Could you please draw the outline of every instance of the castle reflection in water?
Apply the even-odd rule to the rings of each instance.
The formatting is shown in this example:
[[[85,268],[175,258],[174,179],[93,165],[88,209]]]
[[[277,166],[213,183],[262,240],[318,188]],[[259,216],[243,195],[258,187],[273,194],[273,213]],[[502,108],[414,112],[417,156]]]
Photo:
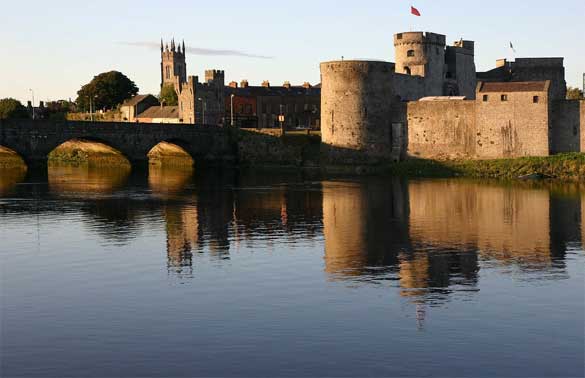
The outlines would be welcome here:
[[[581,248],[584,235],[582,215],[585,210],[585,195],[577,185],[563,184],[522,183],[510,184],[457,180],[411,180],[368,178],[349,180],[311,180],[295,175],[252,175],[223,172],[195,176],[191,168],[173,169],[150,167],[148,175],[134,175],[128,170],[111,170],[51,167],[47,178],[48,186],[44,195],[54,199],[50,208],[40,209],[29,202],[0,209],[0,213],[64,212],[70,207],[79,207],[89,228],[99,233],[105,243],[125,244],[151,229],[151,220],[164,218],[167,238],[166,248],[168,271],[183,280],[196,275],[197,257],[225,260],[243,243],[253,244],[255,240],[274,240],[274,244],[313,241],[324,244],[324,270],[332,282],[347,281],[396,282],[402,296],[418,305],[417,318],[424,318],[424,306],[436,304],[449,299],[453,292],[474,292],[477,286],[481,262],[514,270],[529,277],[532,272],[551,271],[546,277],[561,278],[566,275],[564,262],[567,250]],[[31,190],[31,186],[7,185],[23,180],[22,173],[14,173],[14,180],[5,175],[1,195],[9,196],[11,192]]]

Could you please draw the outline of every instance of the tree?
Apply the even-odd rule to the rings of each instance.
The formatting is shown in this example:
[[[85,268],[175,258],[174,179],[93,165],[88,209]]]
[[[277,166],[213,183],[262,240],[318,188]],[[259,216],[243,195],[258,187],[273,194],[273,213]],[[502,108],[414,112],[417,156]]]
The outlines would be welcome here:
[[[159,95],[159,99],[161,103],[165,103],[163,104],[169,106],[174,106],[178,105],[178,97],[173,84],[167,84],[162,87]]]
[[[110,71],[95,76],[89,83],[85,85],[77,92],[78,96],[76,103],[79,108],[88,111],[90,106],[90,97],[92,100],[92,107],[95,109],[112,109],[116,107],[125,100],[134,96],[138,93],[138,89],[134,82],[123,74],[117,71]]]
[[[574,87],[567,87],[567,93],[566,98],[570,100],[575,100],[584,99],[584,95],[582,91],[578,88]]]
[[[27,109],[18,100],[11,98],[0,99],[0,119],[7,119],[28,118],[29,115]]]

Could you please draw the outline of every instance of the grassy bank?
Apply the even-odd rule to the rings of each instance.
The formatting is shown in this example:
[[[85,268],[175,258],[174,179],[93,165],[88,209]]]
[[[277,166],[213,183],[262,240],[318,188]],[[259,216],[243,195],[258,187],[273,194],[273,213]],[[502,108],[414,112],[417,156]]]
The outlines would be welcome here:
[[[0,168],[21,168],[26,169],[25,163],[21,157],[13,151],[6,148],[0,146]]]
[[[580,180],[585,180],[585,154],[575,153],[569,153],[546,157],[530,157],[511,159],[504,159],[469,161],[442,161],[419,159],[414,159],[392,164],[388,168],[389,173],[396,175],[418,177],[462,177],[485,178],[514,179],[530,175],[535,175],[540,177],[575,181]]]
[[[116,150],[106,145],[101,143],[72,140],[63,144],[50,153],[48,157],[49,163],[58,163],[102,165],[130,165],[127,159]]]

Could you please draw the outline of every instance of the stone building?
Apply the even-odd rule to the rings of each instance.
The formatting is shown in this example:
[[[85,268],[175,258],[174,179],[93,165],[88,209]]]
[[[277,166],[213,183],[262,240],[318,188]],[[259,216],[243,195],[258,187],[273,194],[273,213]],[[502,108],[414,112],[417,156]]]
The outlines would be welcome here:
[[[462,40],[445,47],[445,36],[433,33],[411,32],[395,34],[396,63],[365,61],[338,61],[321,63],[322,87],[322,151],[325,159],[334,163],[373,164],[410,157],[433,158],[460,158],[475,159],[530,156],[545,156],[560,152],[585,151],[585,134],[582,130],[585,120],[585,101],[565,101],[566,87],[563,58],[519,58],[514,62],[498,61],[496,68],[487,72],[476,73],[474,61],[475,42]]]
[[[137,95],[125,101],[120,107],[121,117],[122,121],[135,122],[138,115],[146,110],[151,107],[155,107],[159,105],[158,99],[152,95],[148,94],[149,95]]]
[[[220,70],[206,70],[204,83],[199,82],[198,76],[187,76],[185,50],[185,44],[176,46],[174,40],[165,46],[161,39],[161,88],[165,85],[173,85],[178,97],[178,110],[180,122],[192,124],[222,124],[224,117],[224,72]]]
[[[234,123],[236,127],[261,128],[280,128],[279,115],[284,115],[283,127],[289,130],[297,128],[320,129],[320,118],[321,88],[312,86],[306,82],[298,87],[286,82],[281,86],[271,86],[268,81],[264,81],[261,86],[249,86],[248,81],[244,80],[239,85],[232,81],[226,89],[225,104],[226,124],[230,124],[233,103]]]

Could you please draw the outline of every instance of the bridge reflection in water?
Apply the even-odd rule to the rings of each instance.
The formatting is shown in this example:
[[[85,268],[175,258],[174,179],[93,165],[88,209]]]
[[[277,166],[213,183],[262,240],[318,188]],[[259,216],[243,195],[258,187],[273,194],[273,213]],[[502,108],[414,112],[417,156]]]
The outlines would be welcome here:
[[[151,166],[148,172],[131,172],[123,167],[104,170],[84,168],[54,167],[49,168],[46,198],[63,199],[58,208],[27,208],[27,202],[3,210],[11,213],[58,212],[67,207],[76,207],[85,214],[84,221],[98,231],[104,243],[123,245],[148,229],[153,219],[164,219],[167,238],[167,267],[170,274],[183,280],[196,274],[197,258],[211,258],[221,262],[229,259],[242,243],[263,241],[278,249],[278,243],[305,243],[324,239],[323,270],[332,282],[362,282],[396,285],[402,297],[417,305],[417,318],[422,325],[427,306],[440,305],[455,295],[473,295],[478,286],[480,268],[487,266],[511,269],[521,277],[529,278],[532,272],[551,272],[540,278],[561,279],[566,276],[565,259],[568,249],[581,247],[584,235],[582,215],[585,210],[585,196],[578,186],[535,183],[506,184],[458,180],[407,181],[398,179],[366,178],[351,181],[308,179],[300,175],[266,175],[238,174],[229,170],[200,175],[189,168],[174,169]],[[23,176],[1,174],[1,195],[25,195],[32,186],[15,185]],[[37,180],[32,173],[29,181]]]

